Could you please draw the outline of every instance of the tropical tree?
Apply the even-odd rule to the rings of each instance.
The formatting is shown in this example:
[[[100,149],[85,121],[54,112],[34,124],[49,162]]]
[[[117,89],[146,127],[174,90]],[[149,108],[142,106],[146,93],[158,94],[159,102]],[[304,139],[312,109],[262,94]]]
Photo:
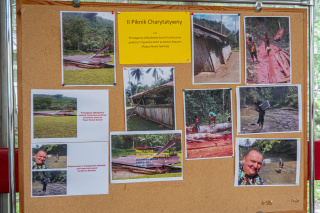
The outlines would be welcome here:
[[[139,68],[132,68],[131,71],[131,76],[135,78],[137,83],[136,84],[137,87],[136,90],[135,94],[137,94],[138,85],[143,75],[143,73],[141,69]]]
[[[160,71],[163,75],[164,73],[164,71],[160,68],[155,68],[157,67],[153,68],[150,68],[145,72],[148,73],[153,69],[152,75],[155,79],[155,84],[153,85],[157,85],[157,82],[159,77],[159,73]]]

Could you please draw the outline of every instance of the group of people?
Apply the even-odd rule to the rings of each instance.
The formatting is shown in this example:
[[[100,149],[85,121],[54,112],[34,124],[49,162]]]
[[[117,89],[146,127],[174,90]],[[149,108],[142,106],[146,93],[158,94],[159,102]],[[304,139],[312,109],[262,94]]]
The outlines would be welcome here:
[[[209,112],[209,125],[210,127],[212,121],[213,122],[215,126],[216,122],[216,117],[217,117],[215,113],[211,112]],[[200,132],[200,125],[199,120],[197,115],[195,115],[195,121],[194,119],[195,124],[195,128],[197,132]],[[228,118],[228,122],[231,122],[231,118],[230,115]]]
[[[256,60],[258,64],[259,62],[257,55],[256,43],[255,42],[252,35],[248,33],[247,32],[246,38],[247,36],[247,40],[246,40],[250,53],[251,59],[252,57],[252,61],[254,64],[254,57]],[[268,55],[271,50],[270,47],[270,38],[266,32],[264,38],[265,45],[265,49]]]
[[[242,164],[240,161],[239,166],[238,181],[238,185],[263,185],[264,183],[262,179],[259,175],[258,173],[260,170],[262,166],[262,164],[265,165],[265,161],[263,160],[263,156],[259,151],[255,150],[249,150],[243,159]],[[282,171],[284,164],[283,160],[280,157],[279,162],[279,173],[282,173]]]

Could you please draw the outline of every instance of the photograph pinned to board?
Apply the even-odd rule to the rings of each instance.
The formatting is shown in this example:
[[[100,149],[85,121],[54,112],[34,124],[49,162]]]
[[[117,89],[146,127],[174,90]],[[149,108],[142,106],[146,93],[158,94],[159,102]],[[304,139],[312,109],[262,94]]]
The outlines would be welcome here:
[[[45,169],[60,169],[67,168],[67,144],[32,144],[32,170]]]
[[[266,84],[291,83],[291,44],[290,17],[260,16],[260,17],[253,16],[244,18],[245,30],[245,38],[246,48],[245,52],[246,70],[246,84]]]
[[[298,132],[302,132],[302,108],[301,85],[290,85],[285,86],[255,86],[257,87],[249,86],[240,86],[236,88],[237,108],[237,131],[238,135],[245,134],[258,134],[277,133]]]
[[[193,45],[193,84],[239,84],[241,81],[240,75],[241,71],[240,66],[240,36],[239,32],[240,26],[240,18],[239,14],[201,14],[196,13],[192,15]]]
[[[31,92],[31,143],[54,142],[76,142],[99,141],[108,141],[109,120],[108,109],[109,104],[108,95],[108,90],[47,90],[33,89]]]
[[[182,131],[180,130],[176,130],[174,131],[163,131],[150,134],[150,132],[111,132],[110,141],[111,141],[110,146],[110,164],[111,183],[122,183],[143,182],[168,181],[183,180],[182,165],[182,137],[181,139]]]
[[[61,35],[61,53],[62,85],[67,86],[112,86],[116,83],[115,68],[115,34],[114,29],[115,15],[110,12],[89,12],[61,11],[60,15]]]
[[[175,130],[175,96],[174,67],[137,67],[133,68],[123,68],[124,96],[126,123],[126,131],[145,131],[168,130]]]
[[[48,158],[42,163],[47,165],[47,168],[43,168],[31,171],[31,176],[32,181],[31,188],[32,197],[55,196],[85,195],[104,194],[108,194],[108,170],[109,172],[108,163],[108,142],[90,142],[88,143],[83,143],[53,144],[33,145],[38,150],[42,149],[46,151]],[[49,166],[53,164],[64,164],[67,166],[63,169],[51,169],[55,166]],[[57,162],[49,160],[51,153],[56,160],[56,153],[60,154]],[[68,162],[64,157],[68,156]]]
[[[207,89],[185,90],[184,93],[184,105],[185,125],[186,159],[206,159],[210,158],[233,157],[233,134],[232,111],[232,90],[228,88],[226,89]]]
[[[235,186],[294,186],[299,185],[300,165],[300,139],[277,139],[255,138],[236,138],[235,159]]]

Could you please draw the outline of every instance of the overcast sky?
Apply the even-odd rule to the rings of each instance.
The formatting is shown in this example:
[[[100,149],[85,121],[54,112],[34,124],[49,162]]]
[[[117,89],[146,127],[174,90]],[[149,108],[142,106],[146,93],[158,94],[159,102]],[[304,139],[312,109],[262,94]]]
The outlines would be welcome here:
[[[221,20],[221,15],[222,15],[222,22],[225,26],[225,27],[231,31],[234,31],[235,29],[235,24],[236,26],[236,31],[240,30],[239,29],[239,18],[238,14],[233,15],[214,14],[193,14],[194,18],[198,18],[198,19],[202,18],[209,20],[216,21],[220,22]]]

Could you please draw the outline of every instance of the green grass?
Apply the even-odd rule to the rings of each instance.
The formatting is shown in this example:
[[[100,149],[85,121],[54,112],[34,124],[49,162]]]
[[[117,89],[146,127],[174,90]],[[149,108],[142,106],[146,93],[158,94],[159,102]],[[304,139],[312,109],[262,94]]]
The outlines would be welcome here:
[[[130,149],[126,149],[112,148],[112,157],[123,156],[128,156],[135,155],[136,153],[136,149],[132,148]]]
[[[34,138],[66,138],[77,137],[77,116],[60,116],[56,117],[34,117],[33,121],[34,129]]]
[[[141,131],[158,130],[171,130],[164,126],[159,128],[160,124],[158,124],[154,122],[150,121],[138,116],[132,116],[127,122],[127,131]]]
[[[114,68],[107,68],[105,69],[94,69],[74,70],[65,70],[64,73],[64,85],[113,85],[114,83]]]
[[[68,50],[64,49],[63,51],[63,55],[93,55],[93,53],[87,53],[80,50]]]
[[[176,173],[172,173],[160,174],[151,175],[139,176],[132,177],[122,178],[116,178],[112,180],[117,180],[132,179],[139,179],[154,178],[162,178],[177,177],[181,177],[182,175],[182,173],[180,172]]]

